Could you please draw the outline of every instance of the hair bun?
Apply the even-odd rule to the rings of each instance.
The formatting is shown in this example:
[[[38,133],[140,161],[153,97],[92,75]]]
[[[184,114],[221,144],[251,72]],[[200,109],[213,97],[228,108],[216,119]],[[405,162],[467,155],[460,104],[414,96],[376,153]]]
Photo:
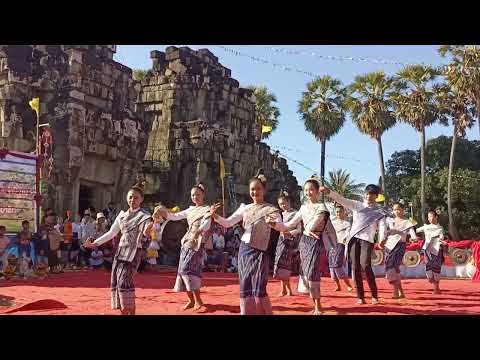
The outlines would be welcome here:
[[[198,183],[196,186],[202,190],[205,191],[205,188],[203,184],[202,183]]]

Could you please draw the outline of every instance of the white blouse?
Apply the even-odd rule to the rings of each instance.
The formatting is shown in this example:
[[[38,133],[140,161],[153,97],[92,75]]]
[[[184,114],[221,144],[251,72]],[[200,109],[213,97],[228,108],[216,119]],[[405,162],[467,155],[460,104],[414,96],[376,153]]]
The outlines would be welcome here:
[[[296,227],[303,221],[305,228],[303,232],[306,236],[311,230],[306,222],[311,218],[314,213],[323,208],[327,211],[325,205],[318,203],[314,203],[316,204],[302,205],[293,218],[286,223],[280,222],[276,225],[276,229],[282,232],[288,231]]]
[[[243,220],[243,214],[255,204],[253,203],[246,205],[243,202],[238,209],[230,216],[226,219],[220,216],[219,216],[214,220],[224,227],[227,228],[231,227],[239,222]],[[248,227],[242,235],[241,240],[246,243],[250,243],[251,233],[252,227]],[[276,222],[280,223],[279,217],[276,217]]]
[[[167,212],[167,219],[173,221],[177,221],[182,220],[187,218],[189,213],[197,207],[195,206],[189,206],[188,208],[177,213],[175,213]],[[203,219],[199,229],[200,231],[204,231],[210,228],[211,222],[211,217],[207,218],[209,219]]]

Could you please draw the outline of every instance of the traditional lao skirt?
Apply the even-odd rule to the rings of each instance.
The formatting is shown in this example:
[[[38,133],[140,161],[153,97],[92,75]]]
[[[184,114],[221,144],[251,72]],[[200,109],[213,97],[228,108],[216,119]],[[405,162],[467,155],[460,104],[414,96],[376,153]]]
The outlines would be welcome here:
[[[256,249],[243,242],[240,243],[238,258],[238,271],[240,283],[240,306],[242,315],[268,315],[272,314],[271,304],[267,292],[267,286],[269,271],[269,258],[267,252]]]
[[[344,268],[344,261],[345,245],[341,243],[337,243],[336,247],[329,250],[328,257],[329,266],[331,278],[334,280],[347,278]]]
[[[385,248],[385,259],[386,279],[391,283],[401,280],[400,270],[400,266],[402,263],[403,259],[406,249],[406,242],[398,242],[392,250]]]
[[[201,287],[202,269],[202,265],[204,254],[204,250],[202,245],[199,250],[197,250],[182,246],[181,250],[177,276],[174,291],[178,292],[187,291],[198,291]]]
[[[134,258],[131,262],[120,260],[115,256],[112,267],[111,280],[111,305],[112,309],[118,309],[130,311],[135,309],[135,288],[133,278],[139,267],[143,254],[143,250],[138,247]]]
[[[429,282],[434,283],[439,281],[440,279],[441,268],[444,261],[443,250],[442,245],[439,250],[437,256],[425,250],[426,271],[426,275]]]
[[[320,299],[320,281],[321,277],[320,264],[322,251],[324,247],[322,239],[318,240],[314,238],[303,235],[299,244],[301,272],[299,282],[302,282],[307,288],[311,298],[316,299]]]
[[[290,277],[292,268],[292,259],[294,244],[294,239],[287,239],[281,234],[278,239],[275,253],[274,272],[273,274],[275,279],[278,279],[284,281],[288,281]]]

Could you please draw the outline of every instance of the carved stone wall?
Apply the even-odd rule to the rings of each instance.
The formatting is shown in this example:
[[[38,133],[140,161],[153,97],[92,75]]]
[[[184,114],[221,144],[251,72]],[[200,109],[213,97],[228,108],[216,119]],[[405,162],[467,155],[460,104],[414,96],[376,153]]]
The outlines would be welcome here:
[[[116,50],[115,45],[0,45],[0,119],[7,145],[11,149],[30,152],[35,150],[36,122],[35,113],[29,108],[28,101],[34,97],[39,97],[41,104],[40,123],[48,123],[53,133],[54,143],[54,173],[48,188],[56,191],[48,191],[45,206],[55,206],[56,210],[62,213],[67,209],[78,211],[88,203],[98,209],[102,209],[110,199],[123,207],[126,190],[136,181],[141,160],[144,155],[150,126],[135,111],[135,105],[141,85],[132,79],[132,70],[113,60],[113,55]],[[89,199],[79,199],[80,187],[89,189]]]
[[[259,126],[255,126],[254,97],[252,91],[240,87],[239,82],[231,77],[231,71],[220,64],[217,57],[206,49],[195,51],[187,47],[178,48],[173,46],[167,48],[165,52],[151,51],[153,66],[142,81],[142,88],[138,103],[138,110],[152,127],[149,137],[145,160],[145,169],[148,191],[151,201],[163,201],[170,205],[188,206],[191,186],[200,181],[207,186],[207,201],[221,200],[221,183],[219,177],[219,160],[222,155],[226,170],[233,178],[237,206],[242,202],[249,202],[248,181],[261,167],[268,179],[269,191],[267,199],[273,203],[281,188],[286,189],[299,202],[297,181],[284,160],[271,153],[269,147],[260,141]],[[233,201],[226,196],[227,212],[233,210]]]

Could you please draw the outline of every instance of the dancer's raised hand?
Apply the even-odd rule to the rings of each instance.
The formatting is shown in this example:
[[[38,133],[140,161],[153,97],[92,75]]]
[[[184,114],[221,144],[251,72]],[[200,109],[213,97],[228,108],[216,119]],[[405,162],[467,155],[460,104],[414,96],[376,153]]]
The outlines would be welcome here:
[[[326,195],[328,195],[330,193],[330,189],[325,186],[320,186],[319,189],[319,191],[325,194]]]
[[[210,208],[209,215],[213,218],[215,219],[218,215],[216,214],[217,210],[221,208],[222,206],[222,204],[218,202],[210,206]]]

